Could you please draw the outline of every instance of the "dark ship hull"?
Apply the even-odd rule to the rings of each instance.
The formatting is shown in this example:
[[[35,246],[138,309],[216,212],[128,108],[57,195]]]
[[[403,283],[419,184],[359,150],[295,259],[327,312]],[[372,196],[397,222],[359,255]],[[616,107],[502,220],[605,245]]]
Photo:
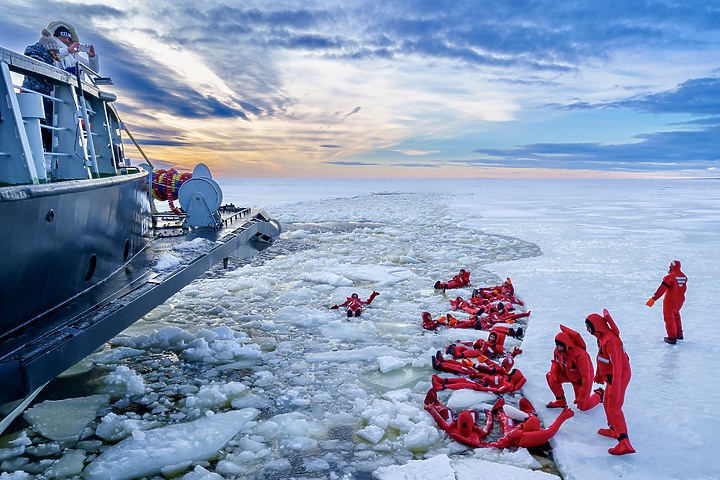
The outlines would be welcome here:
[[[199,276],[230,256],[248,260],[271,245],[280,236],[280,225],[261,210],[221,206],[222,192],[205,165],[198,165],[192,174],[131,165],[125,154],[122,133],[126,133],[149,162],[113,106],[116,96],[98,89],[109,81],[89,71],[84,80],[79,69],[74,75],[0,47],[0,139],[0,433],[48,381],[73,366]],[[172,246],[200,238],[193,249],[181,249],[176,267],[159,268],[161,255],[174,254]],[[52,92],[39,92],[13,84],[15,76],[41,78],[52,86]],[[155,203],[157,199],[168,202],[172,212],[157,214]],[[46,124],[44,105],[48,99],[53,104],[51,124]]]
[[[146,188],[146,173],[101,179],[72,181],[55,184],[0,188],[0,225],[4,226],[0,239],[0,304],[3,308],[0,323],[0,343],[9,334],[84,291],[91,289],[110,276],[146,247],[150,239],[150,206]]]

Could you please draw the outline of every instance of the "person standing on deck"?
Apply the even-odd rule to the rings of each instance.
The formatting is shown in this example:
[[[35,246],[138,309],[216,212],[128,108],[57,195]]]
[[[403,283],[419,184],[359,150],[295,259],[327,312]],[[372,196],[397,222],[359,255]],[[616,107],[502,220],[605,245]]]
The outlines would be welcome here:
[[[75,74],[75,69],[78,61],[85,63],[95,72],[99,73],[100,67],[99,58],[93,45],[81,45],[79,42],[79,37],[74,27],[66,21],[58,20],[50,23],[47,28],[60,43],[62,47],[59,52],[59,61],[55,62],[55,66]],[[87,63],[79,54],[80,51],[84,51],[88,58]]]

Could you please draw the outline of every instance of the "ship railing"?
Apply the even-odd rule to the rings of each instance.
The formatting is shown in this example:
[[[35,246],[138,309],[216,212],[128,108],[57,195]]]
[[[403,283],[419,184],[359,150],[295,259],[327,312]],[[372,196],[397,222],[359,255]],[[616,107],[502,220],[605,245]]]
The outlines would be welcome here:
[[[84,179],[120,175],[129,171],[130,160],[125,156],[121,132],[126,129],[112,103],[117,98],[114,94],[100,90],[97,86],[112,84],[111,79],[99,75],[83,64],[78,65],[83,73],[74,74],[0,47],[0,97],[6,97],[8,102],[0,102],[0,185],[34,184],[55,181]],[[51,94],[41,93],[12,82],[32,74],[53,85]],[[45,115],[45,107],[52,105],[52,114]]]

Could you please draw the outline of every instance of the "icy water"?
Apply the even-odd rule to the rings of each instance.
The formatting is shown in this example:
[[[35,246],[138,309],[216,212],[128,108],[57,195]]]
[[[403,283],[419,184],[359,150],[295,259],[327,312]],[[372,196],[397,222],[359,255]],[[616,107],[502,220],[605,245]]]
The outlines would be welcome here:
[[[218,458],[186,466],[187,472],[197,465],[224,478],[339,478],[370,479],[377,468],[441,454],[467,451],[441,435],[422,407],[431,376],[430,356],[456,339],[476,339],[483,332],[425,332],[419,318],[425,309],[435,316],[449,311],[448,299],[458,295],[469,296],[469,289],[442,295],[431,288],[436,279],[449,279],[460,268],[469,268],[474,286],[496,285],[504,280],[482,267],[490,263],[537,256],[542,253],[536,245],[523,240],[458,225],[458,212],[449,211],[449,202],[436,193],[391,192],[362,194],[346,198],[298,201],[269,212],[283,223],[284,233],[277,243],[246,266],[232,260],[228,271],[217,267],[159,307],[88,359],[80,373],[53,383],[44,396],[54,399],[100,395],[103,400],[92,420],[70,439],[50,440],[32,425],[23,428],[24,453],[5,459],[3,471],[30,473],[42,478],[75,473],[120,439],[166,425],[186,422],[232,409],[255,408],[260,414],[220,451]],[[343,311],[328,308],[356,291],[365,299],[373,289],[382,293],[361,317],[347,321]],[[494,403],[495,395],[474,392],[449,393],[444,398],[452,408],[485,407]],[[507,454],[506,463],[538,468],[539,464],[525,453],[465,452],[493,459]],[[61,406],[53,415],[73,415],[72,406]],[[57,463],[64,458],[64,471]]]

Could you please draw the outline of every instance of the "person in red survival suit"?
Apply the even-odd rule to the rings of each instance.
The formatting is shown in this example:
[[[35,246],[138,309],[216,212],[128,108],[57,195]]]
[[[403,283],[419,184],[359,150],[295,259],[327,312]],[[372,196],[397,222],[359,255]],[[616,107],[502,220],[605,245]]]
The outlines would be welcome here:
[[[508,276],[503,284],[491,287],[478,288],[473,290],[471,298],[471,303],[477,304],[482,299],[490,301],[494,301],[503,300],[518,305],[522,306],[525,304],[515,296],[514,286]]]
[[[369,305],[373,301],[375,297],[379,295],[379,292],[373,291],[368,299],[365,301],[360,300],[357,293],[353,293],[351,297],[347,297],[345,302],[341,304],[336,304],[330,307],[332,309],[337,309],[341,307],[347,307],[347,317],[358,317],[362,314],[363,306]]]
[[[487,340],[479,339],[474,342],[457,342],[448,346],[445,353],[451,354],[454,358],[473,358],[482,356],[491,357],[501,355],[505,352],[504,347],[505,339],[508,335],[519,339],[523,339],[523,329],[520,327],[514,329],[501,325],[494,325],[489,333]]]
[[[513,324],[516,320],[532,315],[530,311],[526,312],[514,313],[514,309],[507,308],[503,302],[500,302],[495,305],[491,305],[487,312],[488,315],[487,322],[492,324],[503,323]]]
[[[473,316],[470,317],[466,320],[460,320],[449,313],[434,320],[429,312],[422,312],[422,325],[425,330],[435,330],[441,326],[445,326],[453,328],[468,329],[477,329],[479,330],[483,328],[483,324],[477,317]]]
[[[518,447],[529,448],[536,447],[547,443],[558,431],[561,425],[568,419],[574,417],[574,412],[569,408],[565,407],[554,422],[546,429],[542,429],[534,407],[531,402],[524,398],[519,401],[519,409],[508,409],[502,397],[496,403],[492,410],[500,422],[503,436],[495,442],[491,443],[491,447],[502,448]],[[512,419],[508,413],[513,414]]]
[[[433,375],[431,379],[433,389],[437,391],[448,389],[453,390],[470,389],[470,390],[490,392],[499,395],[518,391],[527,381],[521,371],[517,369],[512,369],[509,373],[505,374],[486,375],[478,377],[474,380],[460,377],[441,377],[437,375]]]
[[[679,260],[673,260],[670,264],[668,273],[663,279],[660,285],[654,294],[646,303],[647,307],[652,307],[657,299],[665,295],[663,302],[663,314],[667,335],[664,339],[665,343],[676,344],[677,340],[684,340],[680,311],[684,303],[688,277],[680,270],[681,264]]]
[[[480,306],[480,307],[473,305],[459,296],[454,299],[449,301],[449,302],[453,311],[460,310],[464,311],[473,315],[477,315],[481,314],[485,312],[485,307]]]
[[[460,269],[458,274],[453,277],[450,281],[446,282],[442,282],[438,280],[434,285],[434,289],[443,290],[452,289],[464,287],[470,285],[470,272],[464,269]]]
[[[439,427],[446,432],[453,439],[465,445],[476,448],[491,446],[482,440],[492,431],[493,425],[493,417],[490,411],[485,410],[486,418],[486,424],[482,429],[478,426],[477,422],[479,418],[479,414],[477,410],[463,410],[457,415],[457,419],[454,419],[453,411],[444,405],[437,398],[436,391],[431,389],[428,392],[424,401],[424,408],[434,419]]]
[[[600,428],[597,434],[618,439],[618,444],[607,451],[614,455],[622,455],[636,452],[630,443],[625,419],[622,409],[626,391],[631,378],[631,371],[629,359],[619,335],[620,331],[608,311],[604,308],[602,316],[595,313],[589,315],[585,321],[588,332],[595,336],[598,344],[597,363],[597,371],[594,379],[596,383],[606,384],[605,390],[599,388],[591,395],[589,405],[590,409],[602,401],[604,407],[609,428]]]
[[[459,374],[472,379],[478,379],[493,375],[502,375],[507,377],[514,367],[514,357],[523,353],[518,347],[515,347],[510,355],[504,357],[498,362],[492,360],[483,356],[475,357],[471,359],[463,359],[459,360],[451,359],[445,359],[441,352],[437,351],[431,359],[433,370]]]
[[[591,404],[590,399],[594,375],[593,365],[590,356],[586,350],[586,345],[580,333],[563,325],[560,325],[561,332],[556,335],[555,340],[556,345],[550,370],[546,375],[548,386],[557,399],[547,404],[547,408],[565,408],[567,404],[562,383],[571,383],[575,394],[574,402],[581,411],[589,410]]]

